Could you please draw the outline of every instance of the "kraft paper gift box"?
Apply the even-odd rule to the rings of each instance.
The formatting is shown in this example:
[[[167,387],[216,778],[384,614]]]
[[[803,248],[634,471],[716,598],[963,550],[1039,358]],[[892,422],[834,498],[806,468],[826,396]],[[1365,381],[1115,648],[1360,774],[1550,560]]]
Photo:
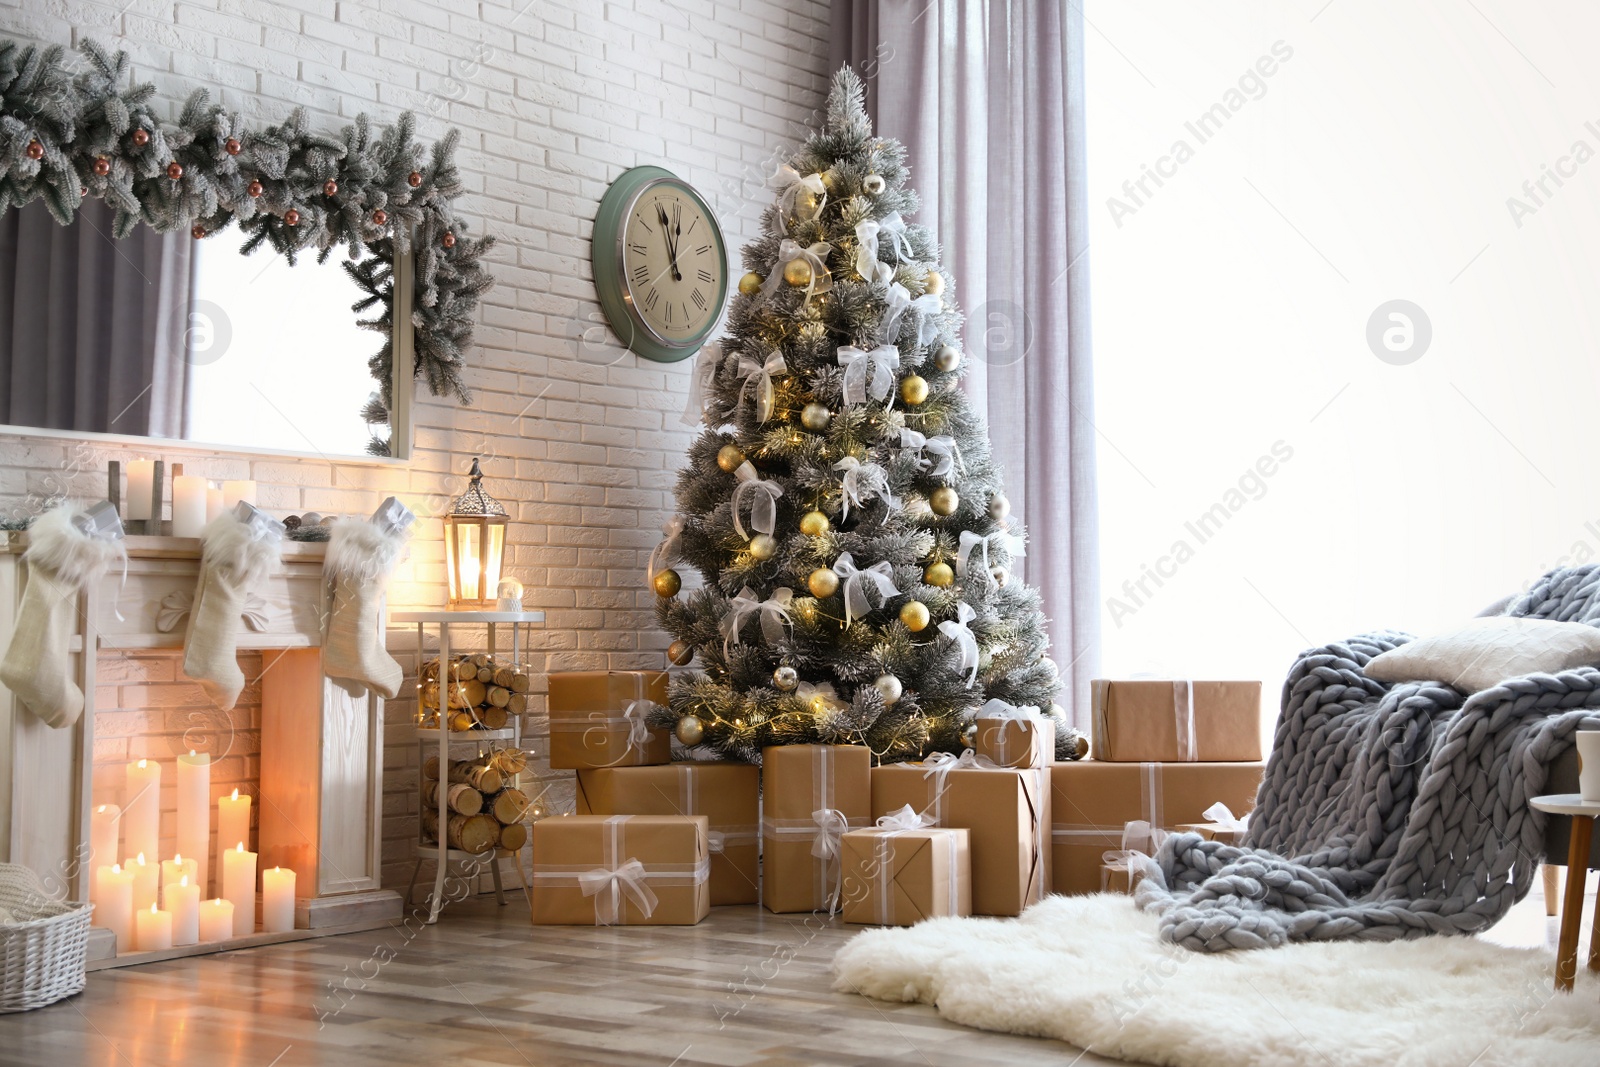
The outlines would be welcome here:
[[[694,925],[709,913],[708,819],[704,816],[574,816],[543,819],[533,823],[532,923],[542,925]]]
[[[1118,763],[1094,760],[1057,763],[1049,771],[1051,782],[1051,826],[1054,890],[1059,893],[1091,893],[1100,891],[1100,871],[1105,851],[1121,848],[1127,823],[1138,819],[1160,828],[1203,821],[1205,809],[1220,801],[1235,811],[1250,811],[1263,774],[1263,764],[1255,762],[1185,763]]]
[[[871,795],[871,752],[863,746],[795,745],[763,748],[763,872],[761,893],[763,906],[776,913],[834,910],[838,902],[841,880],[840,838],[847,830],[869,826]]]
[[[1207,840],[1212,840],[1231,845],[1239,845],[1243,840],[1246,828],[1246,820],[1236,818],[1229,807],[1224,803],[1219,802],[1206,809],[1202,814],[1206,822],[1177,824],[1172,829],[1177,832],[1193,832]]]
[[[904,763],[875,768],[872,772],[872,815],[888,815],[908,804],[941,827],[968,829],[970,840],[973,915],[1015,916],[1050,892],[1049,805],[1049,770],[999,768],[970,750],[958,758],[942,753],[920,764]]]
[[[1016,768],[1034,768],[1046,766],[1054,762],[1055,726],[1032,707],[1015,707],[998,700],[990,700],[978,711],[975,720],[974,750],[998,766]]]
[[[573,769],[667,764],[671,757],[669,731],[646,725],[643,719],[653,704],[666,704],[668,677],[665,671],[598,671],[594,672],[556,672],[548,675],[548,709],[550,725],[549,763],[553,769]]]
[[[1092,681],[1092,755],[1095,760],[1111,762],[1251,762],[1262,759],[1260,723],[1260,681],[1117,680],[1097,679]]]
[[[749,764],[706,762],[679,762],[663,766],[580,769],[577,773],[576,805],[578,814],[705,815],[710,822],[710,901],[713,906],[759,902],[759,768]]]
[[[922,826],[922,818],[909,808],[879,821],[876,827],[846,832],[841,839],[844,869],[841,916],[848,923],[907,926],[931,917],[971,915],[969,830]]]

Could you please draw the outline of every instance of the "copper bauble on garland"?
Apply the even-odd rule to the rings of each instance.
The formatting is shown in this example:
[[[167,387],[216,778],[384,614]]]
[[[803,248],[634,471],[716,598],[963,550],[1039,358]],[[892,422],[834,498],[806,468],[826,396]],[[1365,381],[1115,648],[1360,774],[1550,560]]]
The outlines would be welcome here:
[[[746,459],[744,453],[735,445],[730,443],[722,446],[717,453],[716,460],[718,466],[722,471],[732,474]]]
[[[807,586],[812,596],[822,599],[833,595],[838,589],[840,581],[838,576],[833,570],[826,568],[818,568],[811,572],[807,580]]]
[[[231,137],[226,139],[224,147],[227,154],[231,156],[237,156],[242,151],[242,144],[238,138]]]
[[[409,186],[413,188],[420,187],[423,181],[423,177],[419,172],[413,171],[408,176],[407,181]]]
[[[175,181],[182,178],[184,171],[182,165],[176,162],[171,162],[166,168],[166,174],[168,178]]]
[[[447,249],[453,248],[457,242],[456,235],[452,232],[447,231],[443,236],[441,240],[442,245]]]
[[[919,633],[928,626],[931,618],[928,608],[922,603],[918,601],[910,601],[902,606],[898,614],[899,621],[912,633]]]
[[[666,654],[668,661],[674,666],[684,666],[691,662],[695,653],[694,647],[688,642],[681,640],[676,640],[669,644]]]
[[[336,181],[330,179],[323,184],[323,192],[326,197],[332,197],[337,194],[339,187]]]
[[[252,180],[247,187],[247,194],[252,198],[258,198],[263,194],[264,190],[262,183],[258,180]]]
[[[285,224],[292,227],[297,226],[300,220],[300,213],[296,210],[291,208],[284,213],[283,220]]]
[[[387,223],[388,217],[386,212],[381,209],[377,209],[372,214],[372,221],[374,225],[382,227]]]
[[[148,131],[142,127],[134,130],[131,139],[133,144],[137,147],[144,147],[150,142],[150,135]]]
[[[43,158],[44,154],[44,148],[40,141],[34,140],[27,145],[26,154],[29,159],[37,161]]]
[[[93,173],[98,176],[105,176],[109,174],[111,167],[109,159],[103,156],[96,158],[92,166]]]
[[[670,568],[666,568],[657,572],[651,579],[653,591],[661,598],[674,598],[682,588],[681,577],[677,571]]]

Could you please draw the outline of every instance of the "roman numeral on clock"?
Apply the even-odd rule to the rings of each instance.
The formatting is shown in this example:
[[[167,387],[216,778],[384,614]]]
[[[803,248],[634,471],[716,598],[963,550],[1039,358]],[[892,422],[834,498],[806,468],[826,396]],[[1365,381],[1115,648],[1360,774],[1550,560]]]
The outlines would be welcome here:
[[[642,243],[630,243],[628,246],[631,251],[638,255],[644,255],[648,252],[646,246]]]
[[[696,288],[692,293],[691,298],[697,308],[703,311],[706,307],[706,301],[700,289]]]
[[[651,288],[646,295],[642,305],[646,311],[652,310],[659,299],[659,295],[657,289]]]
[[[710,243],[699,247],[695,250],[697,255],[702,255],[710,253],[713,249],[713,247]]]
[[[635,282],[642,285],[650,280],[650,272],[648,266],[642,264],[635,267],[632,273],[632,276]]]
[[[713,276],[708,270],[702,269],[698,269],[697,274],[698,278],[703,282],[708,284],[713,281]]]

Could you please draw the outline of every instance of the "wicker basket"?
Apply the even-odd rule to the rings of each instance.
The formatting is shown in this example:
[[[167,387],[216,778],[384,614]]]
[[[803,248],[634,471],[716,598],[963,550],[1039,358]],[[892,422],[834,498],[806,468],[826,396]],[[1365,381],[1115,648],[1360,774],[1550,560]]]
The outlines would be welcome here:
[[[92,905],[50,899],[36,874],[23,866],[0,863],[0,906],[10,911],[16,922],[0,924],[0,950],[3,954],[3,972],[0,976],[0,1014],[40,1008],[82,991],[86,982],[85,961]]]

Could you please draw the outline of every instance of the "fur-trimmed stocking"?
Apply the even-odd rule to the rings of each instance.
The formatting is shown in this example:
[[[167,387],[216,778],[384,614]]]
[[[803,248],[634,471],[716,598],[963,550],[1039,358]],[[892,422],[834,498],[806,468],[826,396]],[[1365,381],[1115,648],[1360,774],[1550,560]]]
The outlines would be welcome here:
[[[323,648],[323,673],[354,697],[363,696],[369,688],[387,700],[397,695],[403,680],[403,668],[385,651],[385,626],[382,613],[388,579],[406,544],[414,515],[392,496],[377,509],[370,522],[343,521],[334,523],[324,564],[325,589],[328,595]]]
[[[233,708],[246,681],[237,661],[238,634],[246,598],[256,584],[275,569],[280,559],[283,525],[243,501],[234,510],[221,514],[201,531],[202,555],[199,579],[185,635],[184,674],[200,683],[207,696],[225,711]]]
[[[109,502],[74,516],[71,506],[61,506],[39,517],[29,529],[30,544],[23,558],[29,567],[9,649],[0,665],[0,681],[48,725],[57,728],[71,727],[84,709],[85,696],[72,677],[68,655],[69,641],[75,630],[79,593],[103,574],[110,563],[123,553],[121,524]]]

